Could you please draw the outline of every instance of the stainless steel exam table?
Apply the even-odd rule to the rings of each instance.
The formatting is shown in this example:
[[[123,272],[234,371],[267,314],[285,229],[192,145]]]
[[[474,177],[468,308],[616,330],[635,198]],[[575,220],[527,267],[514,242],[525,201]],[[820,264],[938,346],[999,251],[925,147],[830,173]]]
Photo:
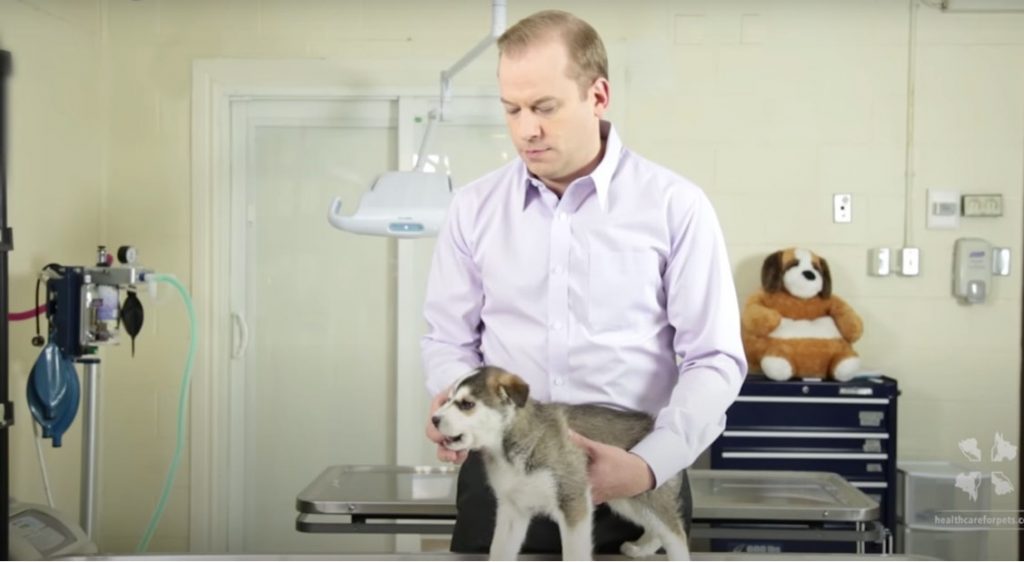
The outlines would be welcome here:
[[[357,554],[226,554],[219,553],[107,554],[62,557],[54,560],[81,561],[118,561],[122,560],[144,562],[199,562],[222,561],[228,562],[310,561],[324,562],[333,561],[471,561],[489,560],[486,554],[469,555],[444,552]],[[715,553],[694,552],[691,559],[695,561],[716,561],[775,560],[782,561],[805,560],[823,561],[878,560],[880,555],[829,554],[811,553],[754,554],[748,553]],[[521,561],[562,560],[559,555],[522,555],[517,558]],[[909,560],[931,560],[923,557],[908,555],[884,556],[886,561]],[[594,560],[635,560],[621,555],[597,555]],[[664,560],[664,554],[643,558],[641,560]]]
[[[712,470],[690,469],[689,474],[693,500],[693,538],[776,539],[857,542],[857,553],[863,553],[866,542],[880,543],[883,553],[892,553],[891,533],[878,522],[879,508],[877,503],[835,473],[818,472]],[[331,466],[324,471],[298,495],[296,530],[312,533],[372,533],[451,534],[454,525],[457,467],[355,466]],[[829,523],[848,523],[853,525],[845,528],[826,528]]]

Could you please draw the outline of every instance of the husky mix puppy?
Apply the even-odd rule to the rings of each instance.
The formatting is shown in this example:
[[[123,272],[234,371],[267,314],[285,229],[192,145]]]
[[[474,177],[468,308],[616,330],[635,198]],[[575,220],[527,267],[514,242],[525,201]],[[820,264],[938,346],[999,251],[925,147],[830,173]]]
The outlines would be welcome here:
[[[559,525],[564,560],[584,560],[592,557],[592,505],[585,452],[570,440],[570,429],[590,439],[629,450],[653,429],[653,419],[646,413],[616,410],[599,406],[540,403],[529,398],[529,387],[520,377],[493,366],[479,368],[453,386],[447,400],[434,414],[431,420],[445,437],[445,446],[452,450],[480,451],[497,503],[496,525],[490,552],[491,560],[516,560],[532,517],[544,514]],[[682,475],[677,475],[655,489],[630,498],[612,500],[607,503],[613,511],[645,529],[638,541],[623,543],[622,554],[633,557],[650,556],[663,545],[670,560],[689,560],[688,541],[678,502]]]

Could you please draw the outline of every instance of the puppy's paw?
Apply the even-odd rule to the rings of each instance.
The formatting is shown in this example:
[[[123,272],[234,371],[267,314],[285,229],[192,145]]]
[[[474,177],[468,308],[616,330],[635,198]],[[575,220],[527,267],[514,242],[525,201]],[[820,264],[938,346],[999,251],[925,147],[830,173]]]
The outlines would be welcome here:
[[[659,541],[627,541],[622,544],[620,550],[623,555],[633,558],[642,558],[654,555],[658,550],[660,546]]]

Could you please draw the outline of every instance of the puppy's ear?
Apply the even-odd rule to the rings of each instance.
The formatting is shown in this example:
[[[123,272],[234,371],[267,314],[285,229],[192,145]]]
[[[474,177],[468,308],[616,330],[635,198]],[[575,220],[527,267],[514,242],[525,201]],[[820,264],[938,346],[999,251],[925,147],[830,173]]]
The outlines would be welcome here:
[[[527,383],[517,375],[505,372],[499,375],[497,380],[498,386],[505,395],[518,407],[523,407],[526,403],[529,396],[529,387]]]
[[[766,292],[771,293],[779,292],[783,287],[783,278],[782,263],[783,251],[776,251],[767,257],[763,263],[761,275],[761,282],[762,286]]]
[[[820,272],[823,280],[822,289],[819,293],[819,295],[822,299],[826,299],[830,298],[832,289],[832,283],[830,271],[827,261],[823,258],[819,257],[820,267]]]

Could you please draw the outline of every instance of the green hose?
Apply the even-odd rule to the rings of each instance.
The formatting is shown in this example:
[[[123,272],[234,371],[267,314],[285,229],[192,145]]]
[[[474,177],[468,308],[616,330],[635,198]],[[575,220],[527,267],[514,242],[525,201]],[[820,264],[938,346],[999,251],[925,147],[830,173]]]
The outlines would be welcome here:
[[[184,445],[185,427],[185,413],[187,404],[196,346],[196,319],[192,301],[186,289],[174,276],[168,275],[155,274],[146,276],[146,280],[154,280],[170,284],[175,287],[185,302],[189,318],[190,336],[184,374],[181,385],[179,400],[176,445],[161,496],[147,528],[136,549],[137,552],[145,552],[163,514],[173,484],[178,470]]]

